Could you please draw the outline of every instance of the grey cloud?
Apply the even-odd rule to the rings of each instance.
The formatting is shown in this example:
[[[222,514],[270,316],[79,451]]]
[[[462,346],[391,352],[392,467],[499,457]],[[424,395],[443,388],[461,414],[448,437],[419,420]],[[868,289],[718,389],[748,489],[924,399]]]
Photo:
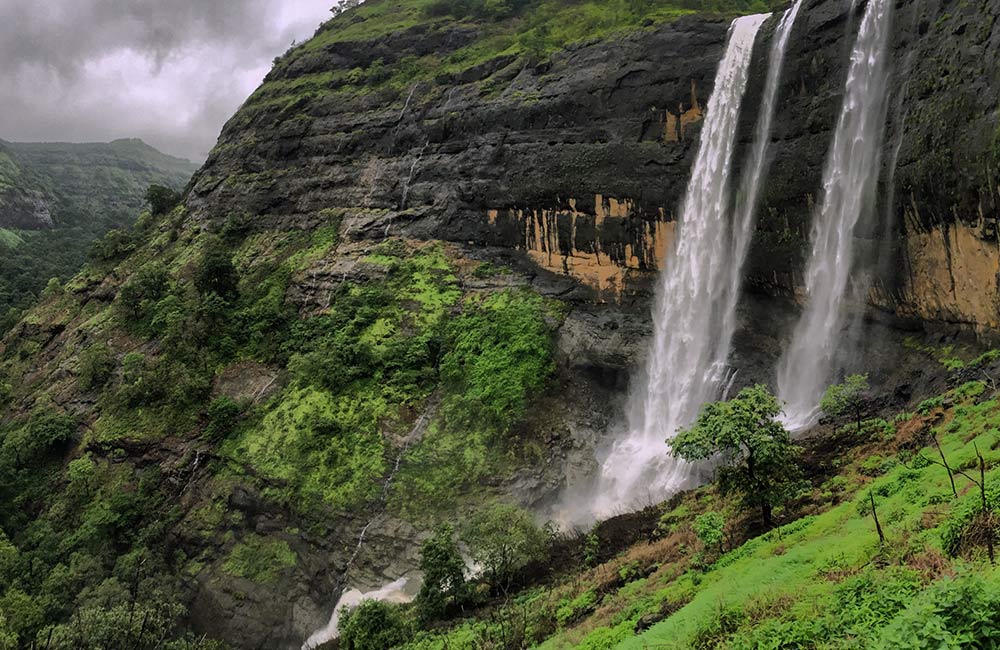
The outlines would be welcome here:
[[[293,39],[301,40],[311,35],[320,22],[329,16],[330,0],[90,0],[47,0],[39,2],[0,0],[0,105],[4,106],[0,124],[0,138],[15,140],[99,140],[137,136],[166,151],[199,160],[207,153],[223,123],[260,81],[274,57],[284,51]]]

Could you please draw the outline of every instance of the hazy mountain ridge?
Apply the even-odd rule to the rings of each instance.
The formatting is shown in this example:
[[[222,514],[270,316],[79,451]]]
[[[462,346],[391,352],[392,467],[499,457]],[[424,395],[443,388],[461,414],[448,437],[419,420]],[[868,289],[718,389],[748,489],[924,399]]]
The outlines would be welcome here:
[[[192,162],[163,154],[138,139],[124,139],[106,143],[17,143],[0,141],[0,231],[6,244],[0,263],[0,315],[12,307],[21,306],[44,287],[50,277],[59,277],[64,281],[79,269],[92,242],[110,229],[129,227],[143,207],[145,192],[151,184],[162,184],[181,191],[197,168]]]

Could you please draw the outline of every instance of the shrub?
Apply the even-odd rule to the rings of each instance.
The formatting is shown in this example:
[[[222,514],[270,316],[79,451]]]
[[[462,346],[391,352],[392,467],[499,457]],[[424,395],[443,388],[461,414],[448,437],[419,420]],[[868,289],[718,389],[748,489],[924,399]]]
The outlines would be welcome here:
[[[128,639],[127,647],[132,650],[225,650],[226,646],[219,642],[202,637],[179,636],[175,623],[185,609],[175,602],[156,599],[151,601],[132,604],[88,604],[76,610],[70,622],[52,628],[51,636],[45,635],[45,646],[51,650],[103,650],[109,647],[109,639]]]
[[[600,555],[600,541],[596,532],[591,532],[586,537],[584,541],[584,564],[588,567],[594,567],[599,563]]]
[[[917,405],[916,410],[919,415],[926,415],[931,411],[942,406],[944,399],[939,395],[938,397],[931,398],[924,400]]]
[[[352,610],[342,612],[338,625],[339,636],[339,647],[343,650],[387,650],[405,643],[412,637],[411,627],[399,608],[380,601],[366,600]]]
[[[205,436],[211,440],[218,441],[228,437],[235,428],[241,409],[238,403],[228,396],[221,396],[212,401],[207,410],[207,418],[208,422],[205,429]]]
[[[432,537],[425,541],[421,548],[419,569],[425,574],[416,602],[421,621],[429,621],[443,617],[451,610],[464,604],[469,595],[465,580],[465,564],[454,537],[454,531],[450,525],[446,524],[440,527]]]
[[[156,304],[164,295],[167,289],[168,279],[167,271],[161,264],[153,263],[142,267],[125,282],[119,291],[116,303],[119,311],[127,322],[138,323],[151,317]]]
[[[200,257],[194,272],[194,284],[198,291],[203,294],[214,293],[223,298],[228,298],[236,294],[238,282],[238,276],[229,253],[219,241],[210,241]]]
[[[86,349],[80,356],[78,372],[78,380],[80,387],[85,391],[103,386],[111,376],[115,367],[115,359],[110,349],[105,344],[95,344]]]
[[[981,497],[977,490],[965,496],[956,504],[948,518],[941,526],[942,549],[952,557],[957,557],[973,546],[984,541],[985,535],[992,534],[994,539],[1000,538],[1000,517],[989,516],[1000,508],[1000,485],[988,482],[986,492],[988,513],[983,513]]]
[[[48,281],[41,294],[42,298],[47,299],[59,296],[63,294],[63,288],[58,277],[51,277]]]
[[[1000,634],[1000,588],[995,577],[990,581],[971,573],[954,578],[942,579],[920,594],[882,631],[875,646],[880,649],[901,648],[913,649],[964,648],[995,648]]]
[[[573,623],[577,621],[588,612],[593,610],[598,601],[596,593],[592,590],[588,590],[571,600],[567,599],[561,600],[556,612],[556,619],[557,625],[561,628]]]
[[[722,544],[725,535],[724,531],[725,519],[720,513],[712,511],[708,511],[696,518],[694,522],[694,530],[700,541],[704,544],[706,548],[717,548],[721,553],[722,549]]]
[[[856,422],[858,434],[861,434],[862,418],[866,398],[866,394],[869,390],[868,374],[855,374],[847,377],[843,383],[832,385],[825,392],[820,403],[821,410],[829,416],[838,417],[845,415],[852,415]]]
[[[149,204],[151,213],[155,216],[163,215],[169,212],[180,203],[181,195],[173,189],[160,185],[154,184],[149,186],[145,195],[145,200]]]
[[[0,447],[0,455],[8,462],[23,465],[52,454],[70,440],[76,428],[75,422],[68,416],[52,413],[34,414],[25,425],[11,432],[4,438]]]
[[[94,242],[90,254],[91,259],[101,262],[108,262],[117,261],[123,259],[136,248],[136,243],[132,236],[126,231],[118,229],[113,229],[105,234],[103,237]]]
[[[246,578],[254,582],[264,584],[272,582],[277,578],[280,571],[295,566],[298,557],[285,540],[271,540],[255,535],[250,535],[234,547],[223,564],[222,569],[230,575]]]

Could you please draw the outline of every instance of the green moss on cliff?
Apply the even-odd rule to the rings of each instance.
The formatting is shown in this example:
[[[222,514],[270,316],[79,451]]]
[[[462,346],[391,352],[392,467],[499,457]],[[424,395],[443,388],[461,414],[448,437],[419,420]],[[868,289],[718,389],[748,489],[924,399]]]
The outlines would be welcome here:
[[[440,364],[442,398],[437,417],[420,442],[408,452],[394,492],[392,503],[408,515],[424,517],[453,505],[462,494],[487,477],[503,476],[514,468],[530,464],[530,446],[514,429],[522,420],[532,399],[542,391],[554,369],[551,353],[553,332],[547,321],[547,305],[537,294],[524,290],[469,297],[462,305],[462,314],[450,322],[444,332],[443,354]]]
[[[223,570],[230,575],[245,578],[255,582],[264,584],[273,582],[281,571],[296,566],[297,556],[285,540],[272,540],[256,535],[250,535],[235,546],[230,552],[223,564]]]
[[[248,463],[263,475],[280,483],[284,487],[271,489],[273,496],[290,505],[298,498],[308,504],[318,502],[340,509],[358,505],[371,498],[385,469],[383,440],[378,430],[379,420],[389,413],[389,404],[369,386],[358,385],[336,396],[314,388],[291,389],[277,399],[258,424],[248,427],[230,446],[229,454]]]
[[[773,0],[587,0],[578,3],[564,0],[541,0],[513,2],[481,2],[477,0],[370,0],[324,24],[312,39],[287,53],[278,63],[275,71],[247,102],[247,108],[283,107],[299,110],[300,103],[342,92],[348,96],[388,88],[401,94],[415,83],[447,79],[490,61],[498,60],[505,64],[515,60],[536,63],[575,43],[610,38],[646,29],[698,12],[725,15],[766,11],[783,3]],[[422,29],[429,38],[447,38],[447,31],[458,28],[476,30],[475,38],[451,51],[405,55],[386,63],[381,57],[358,67],[286,76],[296,61],[315,56],[316,52],[346,43],[355,44],[389,38],[406,30]]]

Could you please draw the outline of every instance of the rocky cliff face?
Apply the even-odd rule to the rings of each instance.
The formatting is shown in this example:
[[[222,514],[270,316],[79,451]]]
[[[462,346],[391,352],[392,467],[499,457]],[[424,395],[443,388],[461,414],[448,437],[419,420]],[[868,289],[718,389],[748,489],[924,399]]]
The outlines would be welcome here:
[[[669,247],[701,115],[725,41],[726,21],[685,18],[645,33],[611,41],[580,44],[537,67],[501,57],[463,73],[415,83],[402,90],[351,96],[336,84],[286,105],[256,94],[230,122],[194,187],[192,202],[206,218],[237,208],[261,223],[305,226],[318,209],[335,206],[349,210],[353,237],[378,239],[389,231],[474,245],[520,250],[542,269],[579,279],[598,300],[620,300],[642,289]],[[997,2],[958,3],[941,0],[898,1],[894,16],[892,108],[885,142],[879,204],[858,234],[876,277],[870,303],[895,315],[936,322],[965,324],[985,334],[998,326],[996,266],[998,53]],[[850,45],[864,2],[851,14],[843,1],[807,1],[792,34],[773,134],[772,164],[759,211],[759,223],[747,275],[751,288],[773,295],[793,295],[800,290],[803,258],[829,140],[840,105]],[[432,47],[446,52],[464,46],[471,36],[466,26],[399,32],[367,44],[341,43],[289,55],[269,76],[273,87],[322,72],[365,68],[378,56],[388,64]],[[740,134],[746,148],[766,70],[766,51],[773,20],[759,38]]]
[[[365,274],[357,259],[378,242],[394,237],[450,241],[461,255],[506,266],[541,292],[571,305],[557,336],[560,366],[558,398],[539,402],[551,415],[530,420],[528,428],[552,431],[550,472],[524,475],[505,488],[526,503],[543,502],[574,477],[592,471],[593,449],[615,420],[630,370],[642,354],[654,273],[665,265],[713,77],[725,44],[728,20],[687,17],[620,38],[579,43],[536,66],[514,57],[498,57],[464,71],[360,93],[346,81],[351,71],[397,65],[431,51],[446,56],[477,38],[475,29],[463,23],[424,25],[363,42],[331,42],[321,47],[302,46],[280,61],[264,85],[227,124],[213,153],[191,186],[187,202],[194,221],[211,230],[230,224],[254,233],[308,230],[321,226],[332,208],[342,218],[340,254],[316,261],[296,282],[292,297],[305,312],[320,309],[335,286]],[[858,277],[872,278],[869,304],[899,324],[915,322],[929,328],[962,326],[990,335],[998,325],[996,144],[1000,28],[993,28],[1000,2],[961,3],[933,0],[901,0],[895,7],[890,121],[886,133],[879,203],[857,236],[864,253]],[[736,354],[746,379],[766,376],[792,318],[829,139],[840,107],[853,31],[865,2],[852,14],[841,0],[809,0],[803,7],[789,46],[773,136],[771,171],[762,195]],[[759,38],[740,128],[739,162],[750,141],[764,79],[772,20]],[[375,544],[355,578],[374,587],[390,574]],[[873,361],[890,353],[870,348]]]
[[[406,91],[354,96],[333,90],[289,108],[253,97],[226,127],[212,156],[194,183],[190,202],[205,219],[234,209],[250,215],[259,227],[306,226],[319,209],[333,207],[347,209],[352,237],[378,240],[390,232],[467,244],[522,250],[542,268],[577,278],[604,300],[626,292],[627,277],[656,269],[671,236],[676,207],[684,191],[701,113],[724,45],[727,21],[684,18],[651,32],[607,42],[586,43],[539,66],[502,58],[450,78],[412,84]],[[269,78],[275,85],[307,72],[363,67],[384,50],[386,65],[424,47],[458,48],[468,40],[467,28],[444,26],[430,35],[419,29],[390,36],[365,48],[349,42],[306,53],[278,67]]]
[[[873,274],[869,304],[896,316],[924,321],[928,326],[961,325],[994,337],[997,323],[997,251],[994,225],[1000,211],[997,190],[998,168],[997,155],[1000,29],[995,28],[1000,9],[997,2],[964,3],[918,0],[894,3],[890,106],[876,209],[863,218],[857,244],[862,253],[860,274]],[[804,246],[819,187],[825,153],[841,100],[850,40],[845,37],[859,19],[865,3],[859,3],[853,16],[842,2],[808,2],[790,42],[783,92],[785,107],[775,121],[774,161],[760,208],[758,234],[747,275],[752,286],[765,291],[793,293],[799,291]]]
[[[51,213],[49,202],[42,193],[34,190],[16,189],[10,189],[0,193],[0,228],[23,230],[41,230],[51,228],[54,224]]]

